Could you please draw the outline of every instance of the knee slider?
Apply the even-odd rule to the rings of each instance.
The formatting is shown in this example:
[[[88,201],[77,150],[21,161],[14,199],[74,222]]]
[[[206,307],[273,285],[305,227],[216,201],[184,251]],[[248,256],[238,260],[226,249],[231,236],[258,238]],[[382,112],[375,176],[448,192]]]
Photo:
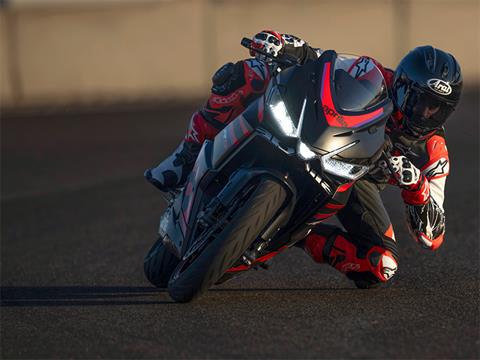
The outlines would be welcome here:
[[[368,256],[368,260],[372,268],[371,267],[372,274],[374,274],[376,278],[382,282],[386,282],[392,278],[396,272],[398,268],[398,263],[395,255],[391,251],[383,249],[384,248],[374,247],[369,252]]]
[[[398,267],[397,261],[391,252],[382,248],[374,247],[368,254],[365,262],[369,265],[363,265],[360,271],[357,272],[353,271],[346,274],[349,279],[353,280],[356,286],[361,289],[369,289],[378,287],[382,283],[384,283],[391,279],[395,273]]]

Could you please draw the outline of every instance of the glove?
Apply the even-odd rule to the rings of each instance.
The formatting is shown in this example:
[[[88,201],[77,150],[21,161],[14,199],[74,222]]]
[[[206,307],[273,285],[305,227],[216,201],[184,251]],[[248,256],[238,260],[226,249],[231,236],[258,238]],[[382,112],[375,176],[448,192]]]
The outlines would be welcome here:
[[[430,197],[430,190],[429,183],[425,176],[421,173],[419,169],[414,166],[405,156],[395,156],[390,158],[389,159],[390,166],[389,168],[393,173],[389,183],[398,185],[402,190],[402,197],[405,203],[411,205],[422,205],[427,203]]]
[[[433,200],[423,205],[406,205],[407,221],[409,230],[413,237],[424,249],[435,250],[440,247],[444,240],[445,232],[445,214]]]
[[[412,191],[417,188],[422,176],[420,170],[413,165],[405,156],[394,156],[389,159],[390,164],[391,168],[394,172],[393,176],[399,186],[404,189]]]
[[[252,40],[253,42],[251,47],[262,50],[267,53],[276,57],[280,56],[283,53],[285,44],[281,34],[272,30],[263,30],[253,36]],[[250,55],[255,57],[257,60],[269,63],[273,60],[263,55],[253,51],[250,51]]]

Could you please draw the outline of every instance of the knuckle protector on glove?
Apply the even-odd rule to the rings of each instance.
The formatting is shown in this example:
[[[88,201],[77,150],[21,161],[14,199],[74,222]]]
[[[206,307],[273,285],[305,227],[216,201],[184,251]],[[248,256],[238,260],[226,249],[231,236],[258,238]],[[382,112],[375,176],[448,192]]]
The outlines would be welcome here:
[[[412,182],[412,175],[410,171],[406,170],[405,169],[402,173],[402,182],[405,184],[411,184]]]
[[[392,168],[397,175],[399,181],[399,185],[403,187],[404,186],[410,186],[416,184],[420,179],[420,171],[411,163],[409,159],[404,156],[395,156],[389,159]]]

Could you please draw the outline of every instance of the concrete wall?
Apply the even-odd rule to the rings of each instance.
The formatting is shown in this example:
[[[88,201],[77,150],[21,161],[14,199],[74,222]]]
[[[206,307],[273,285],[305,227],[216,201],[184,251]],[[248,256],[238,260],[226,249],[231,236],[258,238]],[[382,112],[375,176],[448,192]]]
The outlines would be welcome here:
[[[1,83],[0,100],[4,106],[29,105],[43,103],[84,103],[152,98],[202,96],[208,92],[212,72],[225,62],[247,57],[247,51],[238,44],[242,36],[250,36],[262,28],[273,28],[283,32],[289,32],[307,39],[311,44],[325,49],[334,48],[339,51],[373,55],[392,68],[407,50],[415,46],[429,43],[452,52],[460,60],[467,84],[479,82],[480,10],[478,0],[343,0],[299,1],[289,0],[235,1],[231,0],[137,1],[116,1],[85,2],[72,0],[38,1],[18,0],[0,10],[0,65]]]
[[[0,103],[13,103],[12,92],[12,85],[13,81],[9,78],[10,72],[11,74],[10,68],[9,59],[12,54],[8,49],[8,45],[7,36],[10,32],[7,29],[7,17],[4,11],[0,11]]]

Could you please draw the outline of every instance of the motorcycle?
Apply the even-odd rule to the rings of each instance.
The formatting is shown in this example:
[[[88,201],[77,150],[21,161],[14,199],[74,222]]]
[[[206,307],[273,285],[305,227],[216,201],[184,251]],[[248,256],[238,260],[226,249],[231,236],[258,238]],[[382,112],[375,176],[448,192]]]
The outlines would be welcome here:
[[[148,279],[156,286],[167,287],[172,300],[186,302],[197,297],[211,287],[251,269],[268,268],[267,261],[306,237],[313,227],[338,212],[347,202],[353,184],[368,173],[382,154],[385,137],[385,124],[393,109],[382,73],[369,58],[340,54],[328,49],[316,60],[303,65],[292,65],[272,78],[264,95],[249,105],[245,111],[229,124],[211,141],[205,141],[185,187],[170,198],[168,206],[160,220],[159,237],[145,258],[144,267]],[[244,39],[242,44],[249,46],[248,40]]]

